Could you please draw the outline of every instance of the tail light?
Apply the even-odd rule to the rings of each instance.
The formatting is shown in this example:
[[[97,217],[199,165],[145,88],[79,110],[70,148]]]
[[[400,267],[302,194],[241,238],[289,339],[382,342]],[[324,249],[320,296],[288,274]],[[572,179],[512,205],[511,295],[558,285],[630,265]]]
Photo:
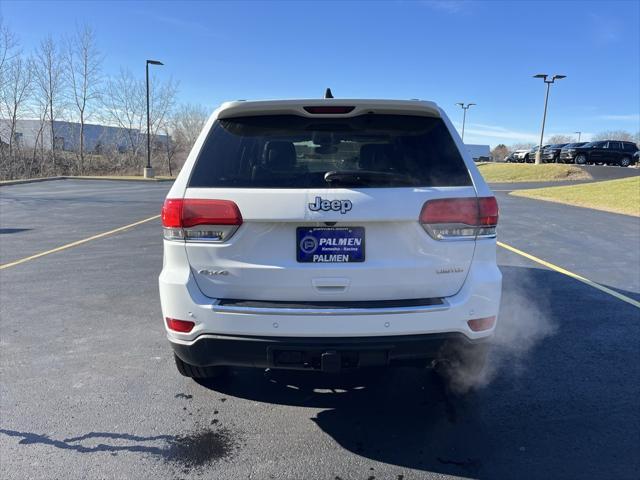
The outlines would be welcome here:
[[[167,327],[171,330],[183,333],[189,333],[195,327],[195,323],[191,321],[180,320],[167,317],[166,320]]]
[[[225,200],[191,199],[166,199],[162,209],[162,219],[164,238],[168,240],[178,240],[219,243],[228,240],[235,232],[242,223],[242,217],[238,207],[233,201]]]
[[[495,197],[482,197],[480,198],[459,198],[430,200],[425,203],[420,214],[420,222],[429,235],[436,240],[474,239],[478,237],[485,238],[495,237],[498,220],[498,205]]]

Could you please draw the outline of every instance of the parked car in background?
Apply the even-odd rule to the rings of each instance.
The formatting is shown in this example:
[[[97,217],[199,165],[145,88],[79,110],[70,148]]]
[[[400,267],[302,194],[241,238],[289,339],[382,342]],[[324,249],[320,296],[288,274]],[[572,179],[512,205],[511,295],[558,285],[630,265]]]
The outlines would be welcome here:
[[[561,150],[566,144],[555,144],[549,145],[543,149],[542,153],[541,158],[542,163],[557,163],[558,161]]]
[[[524,156],[524,161],[527,163],[533,163],[535,162],[536,154],[538,150],[539,146],[535,146],[527,152]],[[544,145],[542,146],[542,150],[543,152],[545,148],[549,147],[549,145]]]
[[[577,148],[585,145],[589,142],[576,142],[574,143],[570,143],[566,145],[561,149],[559,157],[559,162],[564,163],[573,163],[575,158],[575,153]]]
[[[511,152],[504,158],[504,162],[509,163],[515,163],[519,160],[516,159],[516,152]]]
[[[594,164],[602,165],[607,164],[613,164],[627,167],[634,163],[634,154],[639,150],[635,143],[630,142],[611,140],[590,142],[578,147],[567,148],[562,150],[561,155],[562,160],[566,163],[575,163],[579,165]]]
[[[517,163],[521,163],[525,162],[525,157],[529,152],[529,150],[523,149],[519,149],[521,150],[516,150],[512,153],[513,157]]]

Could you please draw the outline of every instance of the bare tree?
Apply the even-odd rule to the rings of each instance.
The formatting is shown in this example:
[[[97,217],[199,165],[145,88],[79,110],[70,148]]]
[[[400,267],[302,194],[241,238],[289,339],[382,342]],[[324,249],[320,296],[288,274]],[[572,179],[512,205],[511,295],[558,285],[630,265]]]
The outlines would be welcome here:
[[[16,130],[17,122],[22,112],[30,90],[32,81],[30,64],[21,54],[14,57],[9,61],[5,72],[6,76],[2,90],[2,97],[4,109],[6,111],[9,122],[8,131],[8,149],[9,157],[12,159],[16,145]]]
[[[151,132],[152,136],[157,135],[160,130],[164,128],[169,118],[170,113],[175,105],[178,88],[177,83],[170,79],[166,82],[158,82],[153,77],[150,82],[152,86],[150,89],[150,114]]]
[[[169,176],[173,176],[172,163],[175,156],[179,150],[179,146],[170,135],[170,131],[169,122],[165,122],[163,128],[163,132],[166,137],[165,148],[167,163],[168,172]]]
[[[145,122],[145,114],[146,110],[144,85],[133,77],[129,70],[121,70],[118,76],[110,78],[107,83],[103,100],[104,112],[108,117],[105,121],[114,123],[123,130],[129,153],[133,159],[137,158],[143,143],[143,139],[140,133]]]
[[[104,109],[108,117],[106,121],[114,123],[122,129],[127,141],[127,146],[131,159],[137,162],[136,166],[140,167],[141,154],[144,150],[146,137],[146,102],[145,81],[137,79],[127,70],[121,70],[119,75],[110,79],[107,84],[104,97]],[[158,134],[164,127],[174,104],[177,92],[177,85],[172,80],[163,83],[152,80],[152,87],[150,91],[150,104],[151,132],[152,137]]]
[[[64,83],[64,69],[63,58],[59,48],[51,36],[49,36],[39,45],[34,58],[34,76],[39,93],[44,99],[47,105],[48,117],[50,124],[51,146],[51,157],[54,168],[56,167],[55,144],[56,140],[55,135],[55,127],[54,123],[58,113],[58,109],[61,105]]]
[[[601,132],[592,136],[591,141],[605,140],[616,140],[633,142],[635,141],[634,136],[630,132],[622,130],[613,130],[611,131],[607,131]]]
[[[491,154],[494,162],[498,162],[503,161],[506,156],[510,153],[509,149],[506,145],[502,144],[498,144],[491,152]]]
[[[3,20],[0,16],[0,88],[1,90],[7,77],[7,71],[6,71],[8,64],[14,57],[17,53],[16,50],[18,46],[18,42],[15,35],[7,26],[3,24]]]
[[[46,120],[48,116],[48,102],[40,95],[36,94],[34,97],[33,109],[38,119],[38,126],[36,132],[32,153],[30,172],[33,167],[33,165],[36,161],[38,153],[38,149],[40,151],[42,160],[39,171],[41,176],[43,173],[44,161],[45,157],[44,132],[46,125]]]
[[[157,83],[153,77],[152,82],[153,88],[150,89],[150,108],[151,138],[152,153],[154,148],[158,150],[159,145],[167,155],[167,160],[169,175],[172,175],[171,160],[177,151],[177,146],[173,144],[169,133],[171,118],[171,112],[175,104],[177,93],[177,84],[171,79],[164,83]],[[158,146],[155,140],[160,130],[164,133],[165,137]],[[152,161],[154,156],[152,155]]]
[[[173,166],[181,166],[199,135],[208,117],[208,112],[206,108],[201,105],[186,104],[182,104],[167,117],[162,130],[166,137],[165,144],[165,150],[169,175],[173,175]]]
[[[78,159],[79,163],[78,168],[80,173],[84,171],[85,155],[85,123],[91,111],[91,104],[99,99],[100,93],[102,57],[97,49],[93,31],[86,25],[83,29],[77,31],[74,36],[67,40],[65,56],[66,66],[65,73],[71,99],[77,113],[80,128],[79,133]]]
[[[517,143],[510,146],[510,150],[512,151],[519,150],[528,150],[532,149],[535,145],[534,143],[528,142],[526,143]]]
[[[559,135],[554,135],[547,139],[547,144],[566,144],[576,142],[577,140],[573,137],[567,135],[563,135],[557,134]]]
[[[173,136],[177,144],[183,149],[187,151],[191,149],[199,135],[209,115],[209,113],[205,107],[201,105],[186,104],[179,107],[173,115],[172,122],[172,130]]]

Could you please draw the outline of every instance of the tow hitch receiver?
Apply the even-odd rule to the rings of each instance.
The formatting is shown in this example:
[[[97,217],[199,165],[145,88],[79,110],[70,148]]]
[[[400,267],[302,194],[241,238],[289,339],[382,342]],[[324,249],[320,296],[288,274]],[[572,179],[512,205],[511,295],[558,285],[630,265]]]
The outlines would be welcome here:
[[[330,351],[322,353],[321,358],[321,371],[329,373],[338,373],[341,369],[342,363],[341,354],[335,351]]]

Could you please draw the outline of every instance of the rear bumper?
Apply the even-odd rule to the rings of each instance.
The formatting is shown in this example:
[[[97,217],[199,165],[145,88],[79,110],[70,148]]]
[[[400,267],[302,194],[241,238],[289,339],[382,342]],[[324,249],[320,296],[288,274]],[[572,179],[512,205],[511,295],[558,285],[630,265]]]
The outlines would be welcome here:
[[[192,321],[196,324],[190,333],[182,333],[169,330],[165,327],[168,339],[175,345],[190,347],[207,338],[229,341],[228,337],[241,338],[349,338],[358,339],[367,337],[374,341],[378,338],[401,336],[417,336],[455,333],[472,340],[490,336],[494,330],[472,331],[467,324],[468,320],[494,316],[498,316],[501,293],[502,276],[496,264],[494,239],[477,241],[474,258],[462,288],[454,295],[442,299],[441,303],[414,306],[378,305],[374,309],[367,305],[344,309],[320,308],[293,308],[289,305],[282,305],[275,308],[252,304],[227,305],[216,299],[206,297],[199,289],[192,275],[184,248],[175,245],[165,246],[164,267],[159,279],[160,295],[163,317]],[[219,343],[208,340],[202,344],[214,350]],[[177,347],[179,355],[187,348]]]
[[[249,337],[210,335],[203,335],[190,342],[172,342],[172,346],[177,356],[185,362],[197,366],[214,366],[218,365],[307,370],[338,371],[345,369],[408,363],[413,361],[439,358],[444,350],[462,348],[481,348],[487,343],[486,339],[470,340],[462,334],[456,333],[381,337],[335,338],[313,337]]]

